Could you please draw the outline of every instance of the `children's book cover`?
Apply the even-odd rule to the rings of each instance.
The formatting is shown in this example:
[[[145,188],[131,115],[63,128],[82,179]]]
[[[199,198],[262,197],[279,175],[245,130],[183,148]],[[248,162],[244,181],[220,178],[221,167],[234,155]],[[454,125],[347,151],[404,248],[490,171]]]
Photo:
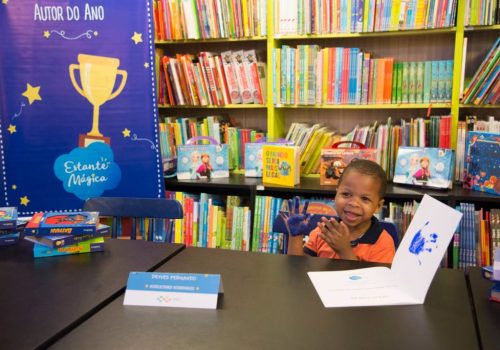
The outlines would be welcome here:
[[[375,149],[338,148],[322,148],[320,155],[320,185],[337,185],[341,175],[349,163],[354,159],[367,159],[376,162],[377,154]]]
[[[437,148],[409,147],[400,147],[398,151],[394,173],[393,183],[408,184],[424,187],[447,189],[451,189],[453,183],[454,163],[454,151],[449,149]]]
[[[275,142],[261,142],[245,143],[245,177],[262,177],[263,161],[263,146],[266,144],[285,144],[292,145],[294,142],[283,141]]]
[[[92,234],[72,235],[43,236],[25,236],[24,239],[30,241],[34,243],[43,245],[52,248],[64,247],[97,238],[109,235],[111,231],[109,225],[99,224],[96,232]]]
[[[0,229],[15,229],[17,226],[17,216],[18,216],[16,207],[1,207],[0,210]]]
[[[500,133],[469,131],[467,137],[466,143],[465,166],[464,187],[474,190],[496,195],[500,195],[500,161]]]
[[[54,248],[50,248],[44,245],[40,244],[35,244],[33,250],[34,258],[39,258],[66,255],[104,251],[104,237],[99,237],[93,239],[71,245],[67,246]]]
[[[279,185],[292,187],[300,183],[299,147],[295,146],[273,145],[263,145],[263,183]]]
[[[99,214],[96,212],[77,212],[73,213],[63,212],[50,212],[46,213],[35,213],[32,218],[25,227],[25,235],[37,235],[41,236],[52,235],[71,235],[94,234],[96,233],[99,218]]]
[[[178,152],[177,173],[178,180],[224,178],[229,177],[228,148],[227,144],[223,144],[219,145],[181,145],[177,147]]]

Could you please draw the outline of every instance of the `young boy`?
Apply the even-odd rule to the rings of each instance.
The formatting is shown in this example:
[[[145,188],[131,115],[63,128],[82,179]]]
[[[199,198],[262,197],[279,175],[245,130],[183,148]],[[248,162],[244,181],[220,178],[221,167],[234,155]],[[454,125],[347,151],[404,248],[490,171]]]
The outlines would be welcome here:
[[[385,263],[391,263],[395,253],[394,241],[373,215],[383,206],[383,197],[387,186],[386,173],[377,163],[368,160],[354,159],[345,169],[339,181],[335,201],[337,213],[339,220],[322,218],[317,228],[310,232],[308,242],[303,246],[303,235],[289,236],[288,254],[295,255],[304,255],[304,253],[314,256],[337,259],[358,260]]]

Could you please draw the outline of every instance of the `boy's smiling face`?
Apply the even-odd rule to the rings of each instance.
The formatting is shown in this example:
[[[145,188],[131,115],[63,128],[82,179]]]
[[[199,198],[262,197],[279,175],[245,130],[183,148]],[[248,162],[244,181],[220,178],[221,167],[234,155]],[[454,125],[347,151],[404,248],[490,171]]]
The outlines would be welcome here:
[[[335,200],[335,204],[337,213],[341,219],[349,228],[352,233],[360,231],[365,232],[370,227],[373,214],[381,208],[383,204],[383,198],[381,198],[379,193],[380,189],[380,184],[378,179],[373,176],[363,174],[355,170],[352,170],[344,175],[337,189]]]

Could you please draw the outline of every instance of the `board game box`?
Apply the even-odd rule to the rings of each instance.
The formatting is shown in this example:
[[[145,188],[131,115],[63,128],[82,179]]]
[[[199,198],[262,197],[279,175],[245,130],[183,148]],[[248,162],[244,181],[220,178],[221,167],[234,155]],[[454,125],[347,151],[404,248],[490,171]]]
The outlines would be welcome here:
[[[99,217],[98,212],[76,212],[72,213],[64,212],[48,212],[46,213],[35,213],[32,218],[27,224],[24,231],[25,235],[34,235],[38,236],[53,235],[61,236],[62,235],[71,235],[96,234]]]
[[[474,131],[470,131],[467,136],[466,143],[464,187],[474,190],[496,195],[500,195],[500,133]]]
[[[407,184],[416,186],[443,189],[451,189],[453,184],[454,164],[454,151],[450,149],[436,148],[410,147],[399,147],[394,172],[393,183]]]

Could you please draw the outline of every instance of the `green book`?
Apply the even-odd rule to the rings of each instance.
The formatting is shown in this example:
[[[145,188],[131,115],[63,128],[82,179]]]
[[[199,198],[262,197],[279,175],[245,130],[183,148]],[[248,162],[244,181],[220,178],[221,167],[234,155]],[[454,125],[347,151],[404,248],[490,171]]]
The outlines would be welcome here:
[[[397,103],[400,104],[402,103],[402,92],[403,72],[403,63],[399,62],[397,66]]]
[[[420,61],[416,63],[416,89],[415,102],[418,103],[423,103],[423,91],[425,75],[424,73],[425,71],[425,63],[422,61]]]
[[[397,71],[398,63],[395,62],[393,66],[392,84],[391,101],[392,104],[396,104],[397,102],[397,80],[398,76]]]
[[[432,68],[431,61],[425,61],[424,64],[424,76],[423,97],[423,103],[427,103],[431,102],[431,88],[432,72]]]
[[[409,86],[410,68],[409,70],[410,62],[403,62],[402,65],[402,83],[401,92],[402,96],[401,99],[401,103],[409,103]]]
[[[409,76],[408,97],[408,102],[411,103],[416,103],[416,95],[417,75],[417,62],[409,62]]]

